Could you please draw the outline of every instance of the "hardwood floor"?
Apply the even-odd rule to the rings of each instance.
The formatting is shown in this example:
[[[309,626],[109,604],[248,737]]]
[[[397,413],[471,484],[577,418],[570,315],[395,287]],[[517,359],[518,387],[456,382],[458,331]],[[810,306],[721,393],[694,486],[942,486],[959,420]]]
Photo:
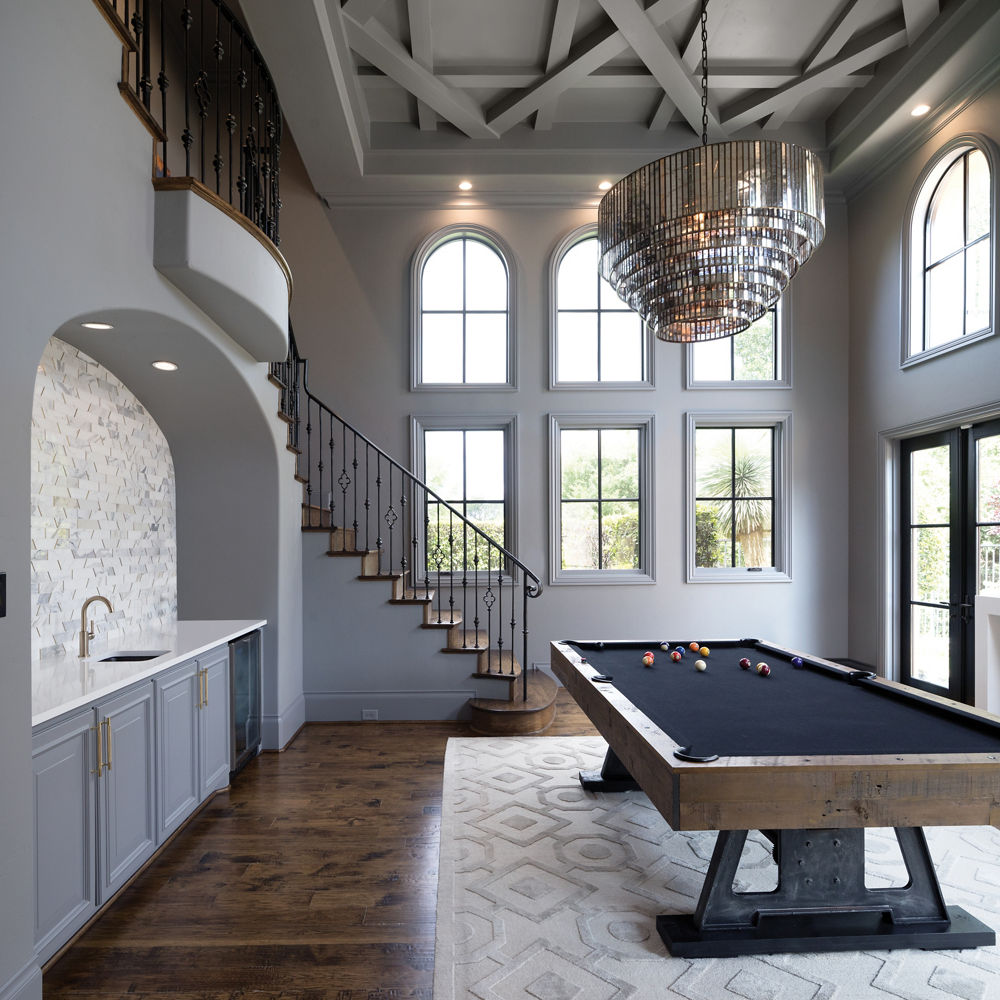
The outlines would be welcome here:
[[[321,1000],[429,1000],[432,992],[437,865],[443,761],[447,737],[475,735],[461,723],[373,723],[307,725],[283,754],[265,754],[250,763],[231,788],[215,797],[162,854],[44,974],[44,997],[78,1000],[164,998],[179,1000]],[[592,725],[562,689],[555,721],[545,735],[596,735]]]

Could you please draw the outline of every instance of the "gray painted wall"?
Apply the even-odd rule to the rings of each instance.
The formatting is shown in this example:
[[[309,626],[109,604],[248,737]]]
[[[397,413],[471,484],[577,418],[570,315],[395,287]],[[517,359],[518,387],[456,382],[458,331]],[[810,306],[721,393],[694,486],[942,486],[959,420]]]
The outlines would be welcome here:
[[[30,771],[30,425],[35,371],[46,342],[57,333],[118,374],[158,421],[174,453],[178,495],[179,604],[183,615],[203,617],[268,617],[271,662],[264,709],[274,717],[301,704],[300,544],[296,524],[298,502],[280,426],[273,416],[277,402],[262,365],[255,363],[152,267],[153,210],[149,136],[116,92],[122,48],[93,5],[75,0],[55,0],[47,4],[4,4],[0,37],[0,118],[8,139],[0,145],[0,212],[5,224],[0,250],[0,349],[0,572],[7,573],[8,615],[0,621],[0,845],[0,994],[14,982],[24,998],[40,996],[40,979],[32,954],[32,799]],[[174,352],[188,378],[155,382],[149,352]],[[77,323],[94,312],[115,315],[119,327],[104,341],[84,336]],[[235,464],[242,475],[235,492],[226,479]],[[230,413],[208,439],[209,420]],[[39,53],[45,53],[48,72],[39,75]],[[196,530],[208,520],[219,527],[213,532]],[[210,404],[215,411],[199,418],[199,407]]]
[[[880,486],[885,470],[878,434],[937,419],[955,425],[963,411],[1000,405],[1000,335],[904,370],[900,370],[900,296],[902,231],[907,202],[922,170],[942,146],[959,133],[976,132],[1000,141],[1000,85],[993,85],[985,94],[960,112],[934,135],[849,202],[849,245],[851,306],[850,399],[851,563],[849,605],[851,655],[871,663],[877,660],[891,673],[896,666],[893,656],[886,663],[884,636],[891,636],[894,625],[880,589],[880,568],[885,561],[879,545],[879,526],[886,516]]]
[[[547,580],[548,480],[547,415],[552,412],[609,411],[655,413],[655,586],[550,586],[530,608],[530,660],[547,663],[549,639],[571,636],[652,637],[681,634],[718,638],[755,634],[832,656],[847,653],[847,553],[842,541],[847,531],[847,352],[848,318],[846,212],[843,203],[829,203],[827,240],[793,282],[793,386],[785,390],[683,391],[680,346],[656,343],[654,391],[550,391],[548,387],[548,281],[550,253],[568,232],[595,219],[595,211],[533,206],[490,210],[360,206],[323,212],[295,156],[283,156],[283,248],[296,277],[293,321],[300,351],[309,358],[312,390],[391,454],[409,461],[410,414],[518,413],[518,555]],[[685,584],[684,579],[684,415],[687,410],[723,409],[793,410],[793,582],[776,584]],[[443,225],[472,221],[497,231],[515,253],[518,392],[409,392],[409,277],[411,255],[426,235]],[[353,629],[369,584],[360,584],[331,600],[321,642],[307,626],[304,673],[307,692],[325,692],[324,705],[336,705],[335,692],[354,689],[356,668],[350,644],[338,649],[338,636]],[[423,691],[418,648],[411,640],[408,620],[376,637],[382,656],[364,666],[372,685],[389,690]],[[306,591],[331,588],[328,560],[306,558],[304,569]],[[344,717],[357,718],[352,699],[344,699]],[[467,683],[464,667],[456,666],[455,685]]]

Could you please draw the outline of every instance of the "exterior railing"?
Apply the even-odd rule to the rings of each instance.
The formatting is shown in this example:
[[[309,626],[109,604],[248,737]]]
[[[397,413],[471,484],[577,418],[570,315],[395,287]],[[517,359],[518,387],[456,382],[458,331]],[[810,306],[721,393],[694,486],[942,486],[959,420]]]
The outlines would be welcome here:
[[[400,592],[405,599],[431,601],[433,624],[461,626],[461,649],[479,652],[480,672],[509,677],[516,673],[514,650],[520,648],[522,700],[527,701],[528,601],[542,593],[539,578],[512,553],[445,500],[429,486],[330,409],[307,389],[307,362],[300,357],[292,334],[287,360],[270,365],[271,378],[280,388],[280,411],[289,426],[289,443],[297,453],[297,474],[304,487],[303,527],[330,529],[332,550],[375,554],[374,574],[400,581]]]
[[[197,180],[254,223],[276,246],[280,244],[279,164],[282,134],[282,115],[270,73],[249,34],[221,0],[93,0],[123,43],[121,92],[154,137],[153,178],[183,177]]]

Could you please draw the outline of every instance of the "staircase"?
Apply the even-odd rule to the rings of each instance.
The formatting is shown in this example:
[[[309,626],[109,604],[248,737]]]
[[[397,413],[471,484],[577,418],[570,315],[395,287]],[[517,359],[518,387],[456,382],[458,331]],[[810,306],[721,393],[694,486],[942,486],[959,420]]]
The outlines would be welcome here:
[[[557,685],[545,672],[527,668],[528,604],[542,592],[539,579],[525,565],[422,482],[313,396],[307,385],[307,362],[299,355],[292,335],[287,360],[270,366],[269,379],[279,390],[278,417],[288,425],[287,447],[295,456],[295,478],[303,487],[302,531],[328,533],[328,556],[358,559],[359,581],[383,583],[389,604],[421,608],[421,628],[443,632],[443,652],[465,660],[473,677],[496,688],[496,697],[470,699],[468,705],[472,729],[485,735],[521,735],[542,732],[554,719]]]

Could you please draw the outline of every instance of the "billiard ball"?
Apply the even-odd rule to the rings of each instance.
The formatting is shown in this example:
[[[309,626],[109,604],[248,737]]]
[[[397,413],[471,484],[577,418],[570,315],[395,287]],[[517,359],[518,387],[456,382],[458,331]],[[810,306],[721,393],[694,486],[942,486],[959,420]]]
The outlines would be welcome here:
[[[670,657],[672,661],[677,662],[682,659],[682,654],[679,650],[675,650],[670,653]]]
[[[707,664],[704,659],[699,659],[695,661],[694,666],[697,671],[702,672],[707,669]]]
[[[680,646],[676,647],[675,652],[679,653],[682,658],[685,653],[685,649],[683,646]]]
[[[646,651],[642,657],[642,662],[644,666],[649,667],[653,666],[654,660],[654,654],[650,651]]]
[[[751,663],[750,659],[746,657],[742,657],[738,662],[741,669],[745,670],[749,670]]]
[[[697,642],[690,642],[688,648],[693,652],[698,652],[700,648],[700,644]]]
[[[765,662],[760,662],[756,664],[755,669],[758,674],[763,677],[768,677],[771,671],[769,665]]]
[[[796,656],[791,659],[792,666],[797,669],[801,669],[804,667],[803,658]]]
[[[669,652],[670,647],[668,641],[661,641],[659,644],[660,649],[665,652]]]
[[[705,646],[700,646],[699,652],[702,657],[707,657],[710,655],[710,651],[709,647]]]

